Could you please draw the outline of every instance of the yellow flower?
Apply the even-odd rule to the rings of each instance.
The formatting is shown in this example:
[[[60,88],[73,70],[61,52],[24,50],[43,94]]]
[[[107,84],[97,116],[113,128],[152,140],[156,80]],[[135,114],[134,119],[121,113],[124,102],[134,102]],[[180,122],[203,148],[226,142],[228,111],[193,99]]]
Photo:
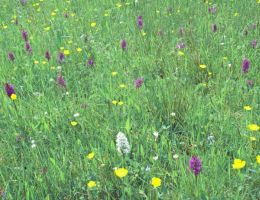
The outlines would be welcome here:
[[[212,72],[208,72],[208,75],[211,76],[212,74]]]
[[[74,126],[75,126],[79,123],[75,121],[71,121],[71,125]]]
[[[256,137],[251,136],[249,137],[251,141],[256,141],[257,140]]]
[[[45,27],[44,29],[45,31],[49,31],[50,29],[50,27]]]
[[[250,124],[246,127],[251,131],[258,131],[260,128],[257,124]]]
[[[87,184],[88,188],[92,188],[96,187],[96,182],[94,181],[89,181]]]
[[[35,60],[34,63],[35,64],[39,64],[39,61]]]
[[[106,12],[104,14],[105,18],[106,17],[110,16],[110,13]]]
[[[96,153],[92,152],[88,154],[87,157],[89,160],[93,159],[95,155],[95,154]]]
[[[119,101],[118,104],[119,105],[123,105],[125,103],[123,101]]]
[[[256,157],[256,161],[259,165],[260,163],[260,155],[257,155]]]
[[[119,101],[114,100],[113,99],[112,104],[116,105],[118,102]]]
[[[119,72],[113,71],[112,74],[112,76],[116,76],[118,73]]]
[[[147,33],[143,30],[141,30],[142,37],[143,36],[147,35],[145,34]]]
[[[128,174],[128,170],[124,168],[118,168],[114,170],[115,175],[119,177],[119,178],[123,178],[124,177]]]
[[[178,56],[184,56],[185,55],[184,52],[180,51],[178,51]]]
[[[93,22],[89,25],[92,27],[96,27],[96,22]]]
[[[117,3],[116,6],[118,8],[122,7],[122,4],[121,3]]]
[[[11,94],[10,98],[13,100],[16,100],[17,99],[17,95],[15,94]]]
[[[205,64],[201,64],[198,66],[202,69],[205,69],[206,67],[206,65]]]
[[[237,12],[235,13],[234,14],[235,17],[239,16],[239,13]]]
[[[42,63],[44,66],[47,62],[46,61],[42,61]]]
[[[7,29],[9,27],[7,25],[3,25],[3,29]]]
[[[244,168],[246,164],[246,161],[244,161],[240,159],[235,159],[232,165],[233,169],[237,169],[238,170]]]
[[[160,186],[161,184],[161,179],[156,177],[153,177],[151,181],[151,184],[154,186],[152,187],[156,187],[155,188]]]
[[[78,47],[76,50],[78,51],[76,52],[81,52],[82,50],[82,49]]]
[[[76,13],[71,13],[71,16],[74,17],[75,17]]]
[[[244,106],[244,110],[248,111],[252,110],[252,107],[248,105],[246,106]]]
[[[120,84],[119,87],[121,88],[125,88],[127,86],[124,84]]]
[[[52,16],[56,16],[56,12],[52,12],[51,15]]]
[[[70,53],[70,51],[68,50],[64,50],[64,55],[69,55]]]

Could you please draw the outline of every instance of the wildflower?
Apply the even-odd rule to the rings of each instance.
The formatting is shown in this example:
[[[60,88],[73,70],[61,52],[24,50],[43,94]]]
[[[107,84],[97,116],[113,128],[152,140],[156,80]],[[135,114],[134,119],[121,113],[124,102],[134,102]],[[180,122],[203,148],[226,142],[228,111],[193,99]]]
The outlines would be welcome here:
[[[89,66],[93,66],[94,64],[94,60],[91,58],[89,58],[87,62]]]
[[[113,99],[112,104],[116,105],[118,102],[119,101],[114,100]]]
[[[45,57],[49,62],[51,58],[51,56],[49,51],[46,51],[45,53]]]
[[[75,126],[79,123],[75,121],[71,121],[70,124],[73,126]]]
[[[174,154],[173,157],[174,159],[178,159],[179,157],[179,155],[178,154]]]
[[[202,169],[202,167],[201,160],[196,156],[192,156],[192,157],[189,162],[189,167],[192,172],[193,170],[194,175],[197,176],[198,176]]]
[[[185,48],[185,44],[183,43],[178,43],[176,46],[177,49],[181,49]]]
[[[81,52],[83,50],[80,48],[75,49],[78,51],[76,52]]]
[[[135,80],[135,88],[137,89],[141,87],[144,81],[144,79],[143,78],[139,78]]]
[[[240,159],[234,159],[234,161],[232,165],[233,169],[239,170],[245,167],[246,163],[247,162]]]
[[[180,51],[178,51],[178,56],[184,56],[185,55],[184,52]]]
[[[124,84],[120,84],[119,87],[121,88],[125,88],[127,86]]]
[[[65,57],[64,53],[60,52],[58,55],[58,62],[60,63],[64,62]]]
[[[68,50],[64,50],[63,54],[64,52],[64,55],[69,55],[70,53],[70,51]]]
[[[79,113],[76,113],[72,116],[77,117],[81,116],[80,115]]]
[[[28,53],[32,53],[31,45],[27,42],[25,44],[25,49]]]
[[[121,46],[124,51],[126,48],[126,44],[127,46],[126,41],[124,38],[121,43]]]
[[[95,154],[96,153],[92,152],[88,154],[87,157],[89,160],[93,159],[95,155]]]
[[[129,154],[131,150],[128,140],[124,133],[120,132],[119,132],[116,137],[116,145],[117,151],[121,154]]]
[[[115,175],[120,178],[121,178],[125,177],[128,173],[128,170],[124,168],[116,168],[114,171]]]
[[[123,101],[119,101],[118,104],[119,106],[120,104],[120,106],[124,104],[124,102]]]
[[[141,29],[143,28],[143,21],[142,16],[138,16],[137,24],[140,30]]]
[[[209,145],[211,145],[215,143],[215,137],[213,135],[209,135],[207,139]]]
[[[28,0],[20,0],[20,2],[22,6],[26,5],[27,1]]]
[[[15,59],[14,53],[13,52],[9,52],[8,54],[8,58],[10,61],[14,61]]]
[[[205,64],[201,64],[198,66],[202,69],[205,69],[206,67],[206,65]]]
[[[182,27],[180,28],[179,29],[179,34],[182,35],[186,32],[185,31],[183,27]]]
[[[251,141],[256,141],[257,140],[256,137],[251,136],[249,137]]]
[[[173,117],[177,116],[176,115],[176,114],[177,113],[173,112],[169,114]]]
[[[96,22],[93,22],[89,25],[94,28],[95,26],[96,28]]]
[[[28,33],[24,30],[22,30],[22,37],[26,43],[27,41],[28,43]]]
[[[217,10],[216,6],[211,6],[213,7],[209,7],[208,10],[209,13],[214,14],[218,11]]]
[[[260,155],[257,155],[256,157],[256,161],[259,165],[260,163]]]
[[[248,105],[246,106],[244,106],[244,110],[248,111],[252,110],[252,107]]]
[[[17,95],[16,94],[13,94],[9,97],[13,100],[16,100],[17,99]]]
[[[156,177],[153,177],[151,181],[151,185],[156,188],[157,187],[161,186],[161,179]]]
[[[217,30],[217,25],[215,24],[213,24],[211,28],[212,32],[216,32]]]
[[[7,95],[11,98],[11,95],[15,94],[14,86],[12,84],[6,83],[5,86],[5,90]]]
[[[252,47],[255,48],[256,48],[257,44],[257,40],[255,38],[251,43]]]
[[[257,124],[250,124],[246,127],[251,131],[258,131],[260,128]]]
[[[110,74],[112,74],[112,76],[115,76],[119,73],[115,71],[114,71]]]
[[[66,87],[66,82],[61,74],[59,74],[56,79],[57,84],[63,87]]]
[[[242,72],[244,73],[248,73],[250,65],[250,63],[249,59],[245,58],[242,63]]]
[[[155,131],[154,133],[153,131],[153,134],[155,138],[155,140],[157,140],[159,135],[159,132]]]
[[[94,181],[89,181],[87,184],[88,189],[89,188],[93,188],[96,187],[96,182]]]

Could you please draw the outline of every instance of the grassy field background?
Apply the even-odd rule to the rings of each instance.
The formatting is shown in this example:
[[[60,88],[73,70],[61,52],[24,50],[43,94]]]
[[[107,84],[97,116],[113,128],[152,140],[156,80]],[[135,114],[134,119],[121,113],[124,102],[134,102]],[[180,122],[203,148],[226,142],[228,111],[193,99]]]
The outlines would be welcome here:
[[[167,0],[162,1],[152,0],[119,1],[107,0],[58,0],[54,1],[40,0],[15,1],[2,0],[0,15],[0,79],[3,88],[0,93],[0,198],[17,200],[24,199],[65,199],[208,199],[213,200],[226,199],[243,200],[260,199],[260,141],[260,54],[259,45],[252,43],[260,40],[260,0],[211,1]],[[130,154],[120,154],[115,140],[119,132],[123,132],[129,142]],[[192,156],[196,156],[201,160],[202,170],[196,177],[188,165]],[[13,85],[16,99],[7,94],[5,90],[6,83]],[[128,172],[126,176],[119,178],[115,172],[115,168],[125,168]],[[22,31],[27,32],[31,52],[25,49],[26,42],[22,35]],[[246,58],[250,61],[249,70],[243,72],[243,62]],[[235,158],[246,162],[237,169],[234,165]],[[156,186],[152,181],[155,176],[162,182]],[[138,16],[142,16],[143,27],[138,26]],[[49,61],[45,57],[47,50],[51,56]],[[126,48],[122,48],[121,44],[124,39],[126,43]],[[65,56],[64,61],[58,61],[61,55]],[[140,85],[136,85],[135,80],[139,80]],[[9,54],[15,55],[13,60]]]

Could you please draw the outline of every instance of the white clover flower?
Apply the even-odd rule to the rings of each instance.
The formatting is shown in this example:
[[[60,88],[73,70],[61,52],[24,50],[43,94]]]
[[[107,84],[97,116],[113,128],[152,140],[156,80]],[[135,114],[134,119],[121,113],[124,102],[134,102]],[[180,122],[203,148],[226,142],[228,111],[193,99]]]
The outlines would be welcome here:
[[[121,154],[129,154],[131,150],[128,140],[124,133],[120,132],[119,132],[116,137],[116,143],[117,151]]]
[[[159,132],[155,131],[153,134],[155,138],[156,141],[159,135]]]
[[[74,116],[75,117],[79,117],[81,115],[79,113],[75,113]]]

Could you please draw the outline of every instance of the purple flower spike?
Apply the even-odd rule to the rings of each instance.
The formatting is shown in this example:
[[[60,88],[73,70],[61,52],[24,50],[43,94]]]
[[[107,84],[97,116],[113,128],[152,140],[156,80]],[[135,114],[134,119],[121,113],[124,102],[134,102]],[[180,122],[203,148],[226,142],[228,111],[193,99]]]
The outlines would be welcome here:
[[[197,176],[198,176],[202,169],[202,164],[200,159],[196,156],[192,156],[192,157],[189,162],[189,167],[192,172],[193,170],[194,175]]]
[[[251,43],[252,47],[255,48],[256,48],[257,44],[257,40],[255,38]]]
[[[182,27],[180,28],[179,29],[179,33],[181,36],[184,35],[185,31],[183,27]]]
[[[250,67],[250,63],[249,59],[245,58],[242,63],[242,72],[244,73],[248,73]]]
[[[61,77],[63,76],[59,74],[57,77],[56,81],[58,82],[56,83],[62,87],[66,87],[66,83],[63,77]]]
[[[126,48],[126,44],[127,46],[126,41],[124,38],[121,43],[121,46],[124,51]]]
[[[27,1],[28,0],[20,0],[21,5],[24,5],[22,6],[26,5]]]
[[[216,32],[217,30],[217,25],[215,24],[213,24],[211,28],[212,30],[212,32]]]
[[[93,66],[94,64],[94,60],[91,58],[89,58],[87,62],[87,63],[89,66]]]
[[[144,79],[143,78],[139,78],[135,80],[135,88],[137,89],[141,87],[144,81]]]
[[[60,63],[64,62],[65,58],[65,57],[64,53],[60,52],[58,55],[58,62]]]
[[[28,53],[32,53],[31,45],[27,42],[25,44],[25,49]]]
[[[143,21],[142,16],[138,16],[137,24],[140,30],[141,29],[143,28]]]
[[[28,34],[24,29],[22,32],[22,37],[26,43],[27,41],[28,43]]]
[[[185,44],[183,43],[178,43],[176,46],[177,49],[181,49],[185,48]]]
[[[8,54],[8,58],[10,61],[14,61],[15,59],[14,53],[13,52],[9,52]]]
[[[5,85],[5,89],[6,93],[10,98],[12,94],[15,94],[14,86],[11,84],[7,83]]]
[[[49,51],[46,51],[45,53],[45,57],[49,62],[51,58],[51,56]]]
[[[253,80],[247,80],[247,86],[249,87],[253,87],[253,83],[254,85]]]
[[[208,10],[209,13],[214,14],[218,11],[217,10],[216,6],[211,6],[213,7],[209,7]]]

